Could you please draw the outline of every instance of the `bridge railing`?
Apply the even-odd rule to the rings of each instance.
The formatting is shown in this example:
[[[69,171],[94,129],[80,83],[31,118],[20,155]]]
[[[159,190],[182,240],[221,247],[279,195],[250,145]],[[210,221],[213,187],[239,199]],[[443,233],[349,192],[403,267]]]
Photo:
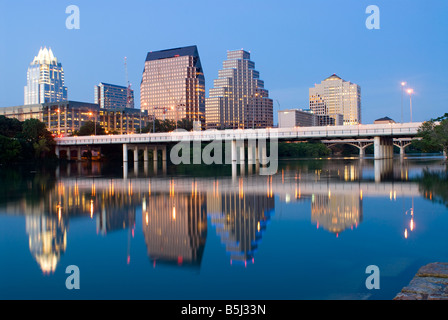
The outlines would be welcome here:
[[[179,131],[175,132],[120,135],[87,136],[77,137],[72,137],[56,138],[55,140],[58,145],[64,145],[68,146],[73,145],[110,144],[139,143],[163,143],[189,141],[242,140],[277,139],[326,139],[330,138],[339,139],[355,137],[392,136],[398,137],[405,136],[415,136],[422,123],[406,123],[402,124],[375,124],[343,126],[307,127],[283,128],[251,129],[221,130],[211,130],[192,132]]]

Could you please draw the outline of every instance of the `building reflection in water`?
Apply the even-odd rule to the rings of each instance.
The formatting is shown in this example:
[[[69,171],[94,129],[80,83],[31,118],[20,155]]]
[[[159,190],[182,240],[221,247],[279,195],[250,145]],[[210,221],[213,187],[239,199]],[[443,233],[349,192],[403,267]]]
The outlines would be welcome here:
[[[357,194],[332,194],[329,189],[328,194],[313,194],[311,201],[311,221],[316,224],[317,228],[323,227],[322,228],[337,235],[346,229],[356,227],[362,222],[362,196]]]
[[[67,226],[64,219],[55,217],[41,215],[37,216],[26,216],[26,231],[29,237],[29,248],[31,253],[36,260],[44,274],[54,273],[61,256],[65,252],[67,244]]]
[[[142,212],[142,223],[144,236],[147,247],[149,257],[154,267],[159,263],[199,267],[201,263],[206,241],[207,233],[207,223],[206,200],[204,196],[197,193],[188,194],[171,192],[171,187],[169,193],[152,194],[143,199]]]
[[[98,234],[105,235],[116,230],[128,230],[128,248],[135,229],[137,213],[141,208],[142,227],[148,255],[153,266],[163,263],[181,266],[200,266],[207,237],[207,218],[208,216],[230,257],[230,263],[248,264],[254,262],[254,256],[267,225],[275,209],[274,195],[282,202],[300,201],[311,202],[311,221],[319,228],[338,235],[345,230],[357,227],[363,220],[363,196],[387,198],[394,201],[399,197],[413,197],[419,194],[418,184],[409,180],[408,167],[394,171],[393,180],[377,182],[374,162],[364,164],[360,162],[316,167],[312,162],[309,168],[289,167],[280,170],[278,175],[266,177],[257,175],[241,177],[237,180],[225,177],[219,179],[178,177],[169,179],[165,177],[121,179],[90,177],[82,170],[89,170],[79,164],[60,171],[58,180],[51,184],[44,180],[31,188],[25,180],[23,188],[14,191],[15,199],[0,205],[7,214],[26,216],[26,231],[29,238],[29,249],[45,274],[54,272],[60,259],[67,246],[68,220],[75,218],[83,218],[95,220]],[[411,209],[406,212],[406,228],[398,230],[407,238],[415,228],[413,204]],[[41,195],[30,197],[29,190],[43,190]],[[371,175],[370,179],[364,179],[366,166]],[[99,168],[91,166],[91,172],[99,172]],[[422,190],[432,198],[432,190]],[[127,261],[131,258],[128,249]],[[76,176],[81,173],[87,176]]]
[[[230,263],[240,263],[246,265],[249,263],[254,263],[254,254],[257,249],[263,233],[274,211],[275,205],[275,201],[273,197],[252,194],[246,195],[243,191],[232,193],[207,193],[207,211],[212,223],[215,227],[216,231],[230,256]]]

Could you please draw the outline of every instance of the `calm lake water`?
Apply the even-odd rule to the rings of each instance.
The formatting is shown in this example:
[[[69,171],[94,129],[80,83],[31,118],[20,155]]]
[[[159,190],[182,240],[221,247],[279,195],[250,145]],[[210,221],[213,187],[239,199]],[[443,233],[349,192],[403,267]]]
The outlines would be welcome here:
[[[391,299],[407,284],[422,265],[435,261],[448,262],[448,223],[446,167],[443,158],[414,158],[381,161],[350,159],[291,160],[280,162],[278,173],[273,176],[259,176],[255,165],[232,176],[232,166],[173,166],[153,168],[152,163],[123,169],[122,164],[78,163],[63,164],[56,168],[0,167],[0,299],[257,299]],[[80,290],[66,289],[66,267],[76,264],[80,271]],[[365,285],[368,265],[377,265],[380,271],[380,289],[368,290]]]

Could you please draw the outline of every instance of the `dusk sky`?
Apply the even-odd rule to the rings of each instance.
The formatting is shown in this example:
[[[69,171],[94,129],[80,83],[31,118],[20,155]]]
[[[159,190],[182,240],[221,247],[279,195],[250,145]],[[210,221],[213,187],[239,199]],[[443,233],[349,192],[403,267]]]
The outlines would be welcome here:
[[[377,118],[388,116],[397,121],[401,119],[401,81],[406,81],[415,92],[412,98],[414,121],[422,121],[442,115],[448,111],[448,0],[411,1],[407,0],[325,0],[227,0],[223,1],[201,0],[165,0],[91,1],[75,0],[9,1],[1,0],[0,5],[0,107],[22,105],[27,68],[42,46],[50,47],[64,68],[69,100],[93,102],[94,85],[102,82],[125,85],[124,57],[127,57],[129,78],[135,93],[136,108],[140,106],[140,82],[147,52],[197,44],[206,80],[206,96],[212,86],[228,50],[243,49],[251,52],[251,57],[274,102],[275,110],[291,108],[308,108],[308,89],[334,73],[345,79],[361,86],[362,108],[362,123],[371,123]],[[77,5],[80,11],[80,30],[66,28],[66,7],[70,5]],[[367,30],[366,19],[370,16],[365,12],[368,5],[377,5],[380,10],[380,30]],[[405,95],[405,121],[409,121],[409,96]]]

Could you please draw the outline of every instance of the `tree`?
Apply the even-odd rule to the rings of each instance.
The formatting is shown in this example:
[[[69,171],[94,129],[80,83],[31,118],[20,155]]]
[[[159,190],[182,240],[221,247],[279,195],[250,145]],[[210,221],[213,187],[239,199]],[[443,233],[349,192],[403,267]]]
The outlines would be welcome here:
[[[177,124],[178,129],[183,129],[187,131],[192,131],[193,129],[193,120],[185,118],[182,118],[184,119],[178,121]]]
[[[105,135],[106,133],[103,127],[97,123],[93,121],[87,121],[82,125],[78,131],[74,132],[73,136],[74,135],[82,136],[99,135]]]
[[[148,123],[146,127],[142,128],[142,133],[152,133],[155,128],[155,133],[160,132],[170,132],[174,130],[175,130],[175,122],[172,120],[168,120],[170,119],[163,120],[155,119],[154,124],[152,121]]]
[[[19,157],[22,149],[20,143],[15,139],[7,137],[0,135],[0,163],[10,162],[13,161],[18,160]]]
[[[4,116],[0,116],[0,135],[11,138],[15,137],[15,136],[21,132],[22,132],[22,123],[18,120],[14,118],[8,118]]]
[[[435,119],[432,119],[423,123],[418,130],[418,136],[422,138],[423,148],[430,148],[438,147],[442,149],[446,154],[448,151],[448,113],[445,113],[445,115]]]
[[[50,131],[46,130],[46,124],[37,119],[28,119],[23,122],[22,128],[22,132],[20,138],[22,138],[33,146],[35,153],[36,158],[46,157],[53,148],[55,144],[53,137]]]

